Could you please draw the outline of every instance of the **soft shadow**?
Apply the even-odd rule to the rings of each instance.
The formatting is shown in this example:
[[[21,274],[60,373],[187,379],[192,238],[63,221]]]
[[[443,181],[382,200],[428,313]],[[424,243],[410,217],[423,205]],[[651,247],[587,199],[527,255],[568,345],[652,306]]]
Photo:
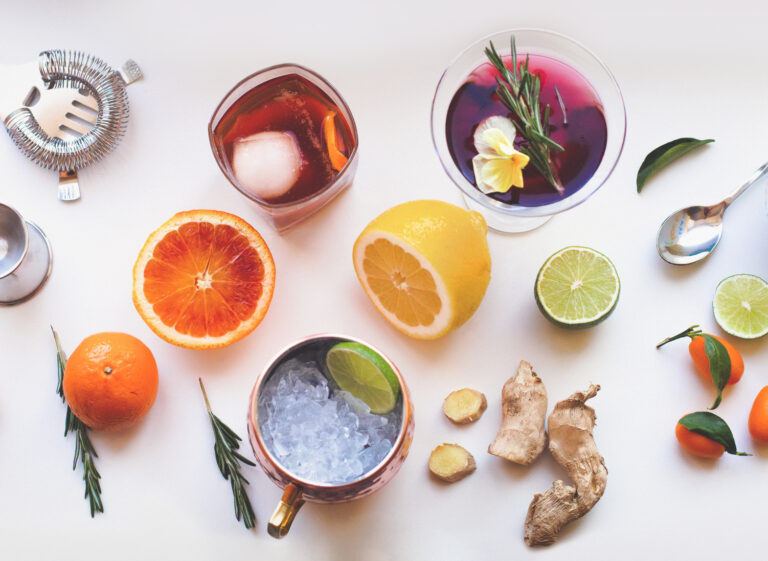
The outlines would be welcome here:
[[[146,421],[144,418],[140,423],[122,430],[114,432],[101,432],[89,431],[90,438],[95,441],[94,446],[99,454],[104,450],[108,450],[110,455],[113,453],[119,453],[129,446],[129,444],[137,438],[137,434],[141,432]]]
[[[768,458],[768,443],[761,443],[753,439],[752,440],[752,448],[751,452],[754,456],[762,458]]]
[[[601,329],[601,325],[590,328],[580,329],[565,329],[553,324],[544,317],[536,310],[538,316],[535,320],[531,318],[527,323],[530,326],[541,333],[541,337],[550,341],[550,347],[557,349],[558,353],[580,353],[587,347]]]
[[[179,356],[172,362],[168,362],[175,365],[173,369],[188,368],[191,373],[204,374],[206,378],[214,376],[221,372],[231,371],[235,365],[241,365],[245,362],[244,357],[249,351],[249,346],[242,340],[231,345],[222,348],[201,350],[190,352],[184,349],[179,349]]]
[[[496,456],[490,455],[490,459],[484,467],[489,479],[500,480],[504,478],[514,479],[516,481],[521,481],[526,479],[535,473],[538,477],[542,473],[548,473],[547,479],[550,483],[558,479],[564,480],[568,484],[569,480],[562,468],[545,449],[539,457],[531,464],[527,466],[520,465],[502,458]],[[541,492],[545,490],[543,487],[535,492]]]
[[[463,478],[454,482],[448,482],[441,479],[428,470],[429,474],[428,478],[433,486],[441,488],[449,487],[465,479],[472,479],[475,475],[477,470],[470,473]]]
[[[324,228],[322,222],[326,221],[335,222],[343,222],[344,218],[345,206],[341,202],[354,185],[352,185],[339,193],[322,207],[309,216],[292,226],[287,230],[283,232],[276,232],[284,242],[290,244],[292,248],[305,248],[311,246],[311,242],[316,236],[316,232]],[[253,212],[258,213],[254,208]]]
[[[488,234],[504,238],[511,239],[523,240],[534,235],[540,235],[539,233],[552,228],[551,223],[557,220],[557,215],[553,215],[551,218],[542,224],[530,230],[519,232],[506,232],[495,229],[489,226],[488,229]],[[471,207],[469,210],[473,210]],[[464,205],[467,209],[466,205]]]
[[[762,337],[757,339],[744,339],[732,336],[726,333],[718,327],[717,337],[726,340],[732,344],[739,352],[743,356],[751,356],[765,351],[766,347],[766,338]],[[747,367],[745,364],[745,371]]]
[[[335,504],[321,504],[307,503],[297,517],[305,518],[302,523],[322,528],[322,534],[330,537],[335,536],[340,539],[330,539],[329,543],[334,542],[345,543],[341,538],[349,531],[349,520],[354,520],[365,528],[364,520],[369,517],[369,512],[377,508],[381,495],[377,492],[370,496],[347,503]],[[345,551],[340,551],[340,559],[345,557]]]
[[[661,266],[657,268],[668,279],[675,281],[688,278],[696,275],[705,266],[707,259],[686,265],[673,265],[663,261],[656,251],[656,238],[654,238],[654,252],[657,256],[659,262]]]
[[[535,467],[536,465],[540,463],[538,460],[527,466],[520,465],[501,458],[494,457],[494,459],[498,461],[500,468],[504,473],[504,477],[506,477],[519,481],[527,478]]]
[[[703,470],[705,469],[709,470],[714,469],[717,464],[717,459],[712,459],[700,458],[689,453],[679,447],[677,452],[679,456],[685,463],[689,467],[693,469]]]

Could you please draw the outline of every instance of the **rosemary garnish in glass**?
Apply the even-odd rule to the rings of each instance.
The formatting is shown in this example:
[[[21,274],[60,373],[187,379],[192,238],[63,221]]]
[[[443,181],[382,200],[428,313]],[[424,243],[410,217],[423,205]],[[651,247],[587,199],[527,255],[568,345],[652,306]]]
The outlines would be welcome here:
[[[73,463],[73,471],[76,467],[79,458],[82,462],[83,470],[83,480],[85,484],[85,497],[89,501],[91,517],[97,512],[104,512],[101,496],[101,489],[99,481],[101,477],[95,466],[94,459],[98,456],[88,436],[87,428],[74,414],[67,404],[64,435],[67,436],[69,432],[75,433],[76,437],[75,453]],[[57,350],[57,364],[58,378],[57,393],[66,405],[63,389],[63,378],[67,360],[66,355],[62,349],[57,332],[51,327]]]
[[[237,452],[241,438],[212,412],[206,391],[201,378],[198,378],[213,430],[215,439],[214,450],[217,464],[221,473],[225,480],[230,480],[234,501],[235,514],[238,521],[242,518],[245,527],[251,530],[255,525],[255,515],[245,488],[249,483],[240,472],[240,461],[251,466],[255,466],[255,464]]]
[[[546,105],[542,112],[539,99],[541,86],[539,77],[529,71],[529,58],[527,54],[524,64],[517,64],[517,54],[514,34],[511,39],[511,49],[512,71],[507,67],[491,41],[485,52],[487,58],[500,74],[496,79],[498,86],[496,91],[503,103],[515,116],[518,122],[518,132],[527,141],[526,145],[520,147],[520,151],[529,157],[534,166],[551,185],[561,193],[565,190],[554,169],[550,156],[550,150],[565,151],[561,145],[549,138],[550,128],[550,106]]]

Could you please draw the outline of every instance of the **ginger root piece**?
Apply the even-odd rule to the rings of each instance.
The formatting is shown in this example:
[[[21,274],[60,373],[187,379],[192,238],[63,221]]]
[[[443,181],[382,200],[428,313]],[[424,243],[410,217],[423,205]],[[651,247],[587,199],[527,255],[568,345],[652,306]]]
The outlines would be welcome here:
[[[444,481],[451,483],[458,481],[472,472],[476,469],[475,461],[471,453],[458,444],[452,444],[444,443],[433,450],[429,459],[429,470],[437,477]]]
[[[502,391],[502,418],[500,427],[495,439],[488,448],[489,453],[522,465],[529,465],[540,455],[546,444],[545,424],[547,407],[547,394],[545,386],[527,361],[521,361],[516,375],[505,382]]]
[[[529,546],[551,544],[564,526],[589,512],[603,495],[607,480],[607,469],[594,441],[592,434],[595,423],[595,411],[584,403],[596,395],[601,386],[592,384],[586,391],[576,393],[557,403],[549,418],[550,450],[556,460],[565,470],[575,486],[567,485],[559,480],[554,482],[552,487],[543,493],[535,494],[529,508],[525,523],[524,539]]]
[[[468,388],[464,388],[459,390],[452,392],[445,398],[443,405],[443,412],[451,421],[457,424],[466,424],[471,423],[480,418],[487,407],[487,401],[484,394],[473,389]]]

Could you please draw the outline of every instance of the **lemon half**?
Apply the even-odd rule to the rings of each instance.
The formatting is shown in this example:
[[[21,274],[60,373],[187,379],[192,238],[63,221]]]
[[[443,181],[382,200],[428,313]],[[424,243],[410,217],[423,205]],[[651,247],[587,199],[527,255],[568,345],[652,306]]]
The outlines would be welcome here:
[[[484,218],[478,213],[437,200],[421,200],[408,202],[391,208],[372,221],[358,237],[353,250],[353,263],[359,280],[369,298],[382,315],[395,327],[409,336],[422,339],[435,339],[460,326],[469,319],[481,303],[490,279],[491,261],[487,241],[487,228]]]

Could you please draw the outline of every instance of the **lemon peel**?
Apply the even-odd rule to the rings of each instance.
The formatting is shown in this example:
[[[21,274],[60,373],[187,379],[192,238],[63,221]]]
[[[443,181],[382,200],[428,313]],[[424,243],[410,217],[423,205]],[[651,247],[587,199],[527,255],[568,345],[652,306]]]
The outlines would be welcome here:
[[[510,119],[499,116],[493,116],[482,122],[477,128],[474,135],[474,144],[479,153],[472,160],[476,183],[479,189],[484,193],[506,193],[512,186],[523,188],[523,183],[522,169],[529,163],[529,157],[514,148],[514,140],[516,136],[516,128]]]

